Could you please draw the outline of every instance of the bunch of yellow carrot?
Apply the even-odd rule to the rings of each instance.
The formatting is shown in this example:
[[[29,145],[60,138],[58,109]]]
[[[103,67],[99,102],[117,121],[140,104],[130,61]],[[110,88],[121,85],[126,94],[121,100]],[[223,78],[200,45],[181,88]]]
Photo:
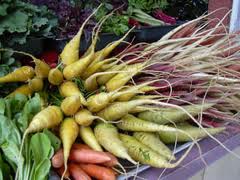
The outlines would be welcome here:
[[[235,109],[229,109],[216,101],[205,101],[206,96],[197,101],[188,101],[180,96],[171,94],[179,91],[183,77],[187,85],[207,93],[208,87],[215,77],[213,61],[217,59],[217,64],[221,65],[227,61],[221,58],[229,58],[227,70],[220,71],[220,79],[215,79],[215,89],[220,90],[216,98],[228,98],[236,97],[239,81],[231,70],[235,68],[231,66],[231,62],[239,62],[234,55],[239,47],[233,38],[227,48],[229,52],[226,56],[225,44],[229,37],[236,37],[237,34],[222,33],[223,29],[220,23],[213,29],[209,29],[206,23],[201,23],[206,16],[187,23],[170,32],[157,42],[152,44],[143,44],[139,47],[136,45],[128,48],[114,57],[110,56],[111,52],[124,40],[128,33],[120,39],[108,45],[101,50],[95,52],[101,21],[93,34],[92,43],[83,55],[79,56],[80,39],[85,25],[95,12],[93,12],[82,26],[76,36],[71,39],[60,54],[59,66],[52,69],[44,62],[26,53],[18,52],[32,57],[36,67],[24,66],[5,76],[0,78],[0,83],[21,82],[26,83],[12,92],[9,97],[19,93],[30,96],[35,92],[41,92],[44,86],[56,86],[63,99],[60,106],[51,105],[52,102],[47,102],[45,107],[33,118],[23,136],[23,142],[26,135],[48,128],[59,127],[59,136],[64,147],[56,153],[52,160],[53,167],[57,168],[62,178],[71,176],[75,179],[90,179],[89,176],[99,179],[115,179],[117,175],[110,169],[120,164],[114,156],[125,159],[134,164],[140,163],[162,168],[172,168],[178,165],[192,148],[192,145],[181,159],[173,163],[168,162],[175,159],[173,152],[164,144],[179,142],[193,141],[197,139],[216,134],[223,131],[225,127],[213,128],[202,128],[201,119],[196,118],[204,112],[212,112],[217,109],[225,112]],[[74,80],[81,79],[84,83],[85,91],[91,92],[90,96],[85,95]],[[224,92],[230,89],[227,87],[234,87],[229,95],[225,96]],[[230,76],[224,82],[220,80],[226,73]],[[77,145],[78,136],[85,145]],[[196,123],[199,127],[186,123],[187,120]],[[103,148],[110,153],[102,152]],[[232,80],[238,84],[233,85]],[[193,80],[197,83],[192,84]]]

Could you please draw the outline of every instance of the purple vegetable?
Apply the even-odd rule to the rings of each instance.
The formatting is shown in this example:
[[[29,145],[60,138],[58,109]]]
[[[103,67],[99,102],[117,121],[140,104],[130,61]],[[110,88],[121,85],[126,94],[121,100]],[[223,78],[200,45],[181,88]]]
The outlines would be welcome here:
[[[173,17],[166,15],[163,11],[158,9],[159,10],[155,10],[153,13],[153,16],[157,19],[161,20],[166,23],[171,24],[176,24],[176,19]]]
[[[32,3],[36,5],[45,5],[50,9],[55,12],[58,18],[59,22],[59,29],[60,31],[58,36],[61,38],[71,37],[73,36],[78,32],[79,28],[88,16],[92,13],[93,9],[87,8],[83,8],[79,6],[73,6],[70,2],[69,0],[31,0]],[[84,31],[86,38],[89,38],[92,30],[96,23],[95,19],[91,19],[87,24],[85,29]]]

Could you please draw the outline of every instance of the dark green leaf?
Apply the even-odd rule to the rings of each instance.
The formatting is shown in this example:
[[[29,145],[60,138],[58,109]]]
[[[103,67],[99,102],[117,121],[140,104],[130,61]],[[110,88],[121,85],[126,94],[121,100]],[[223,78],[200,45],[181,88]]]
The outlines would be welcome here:
[[[4,180],[3,177],[3,172],[1,171],[3,171],[1,167],[0,168],[0,180]]]
[[[8,108],[6,110],[11,112],[11,114],[14,114],[22,111],[24,106],[27,101],[28,100],[26,96],[21,94],[18,94],[14,96],[9,98],[6,100],[6,104],[10,105],[6,107]]]
[[[16,168],[18,164],[19,158],[19,152],[20,154],[19,148],[20,150],[19,145],[18,145],[13,142],[9,141],[1,145],[1,148],[5,156],[6,161],[7,161],[11,164],[13,169],[17,169]]]
[[[140,9],[147,13],[150,13],[152,10],[157,9],[165,9],[168,5],[168,4],[167,0],[128,0],[129,4],[129,7],[133,7],[137,9]]]
[[[33,19],[32,29],[36,32],[40,30],[40,28],[48,23],[48,19],[47,18],[35,17]]]
[[[29,123],[35,114],[37,114],[41,109],[41,100],[39,94],[35,94],[35,96],[28,101],[24,106],[23,110],[19,116],[14,118],[17,119],[19,130],[20,128],[23,133],[27,127],[28,127]]]
[[[3,19],[0,23],[0,35],[5,31],[7,31],[11,33],[18,32],[26,32],[27,30],[28,16],[27,14],[22,12],[19,10],[14,12],[13,12],[7,16],[3,18]]]
[[[26,32],[15,34],[17,33],[15,33],[9,36],[11,37],[7,38],[9,39],[8,44],[8,45],[12,46],[17,43],[19,44],[23,44],[27,42],[26,41],[28,34],[29,31],[26,31]]]
[[[57,17],[45,6],[36,6],[32,4],[25,1],[15,0],[2,0],[0,4],[0,18],[1,16],[0,25],[0,39],[2,46],[12,46],[16,44],[22,44],[26,42],[28,36],[36,37],[37,36],[44,36],[53,35],[52,30],[56,29],[57,25]]]
[[[6,59],[10,58],[13,54],[13,51],[6,51],[2,53],[2,58],[3,60]]]
[[[4,99],[0,99],[0,114],[3,115],[4,115],[5,109],[5,103]]]
[[[10,168],[8,164],[4,162],[2,157],[0,152],[0,180],[9,179],[10,179]]]
[[[44,159],[37,165],[35,169],[34,178],[33,180],[46,180],[47,177],[49,173],[51,165],[51,161],[48,159],[46,158]]]
[[[0,145],[8,142],[11,142],[16,144],[19,145],[21,144],[21,137],[19,132],[16,126],[13,121],[2,115],[0,115]]]
[[[42,160],[43,159],[48,158],[49,155],[51,151],[51,142],[48,137],[48,136],[43,133],[37,133],[32,136],[30,142],[30,148],[33,154],[33,157],[36,164],[39,164]]]
[[[43,133],[47,135],[51,142],[52,147],[53,145],[54,151],[56,151],[60,148],[61,144],[61,140],[54,134],[50,131],[46,129],[44,129]]]
[[[9,72],[9,67],[6,65],[0,65],[0,77],[4,76],[5,75]]]
[[[9,58],[5,61],[6,65],[12,65],[15,61],[15,59],[13,58]]]
[[[105,3],[105,6],[107,10],[113,10],[113,6],[109,3]]]
[[[9,4],[3,3],[4,4],[0,4],[0,16],[3,16],[7,15],[7,9],[9,6]]]

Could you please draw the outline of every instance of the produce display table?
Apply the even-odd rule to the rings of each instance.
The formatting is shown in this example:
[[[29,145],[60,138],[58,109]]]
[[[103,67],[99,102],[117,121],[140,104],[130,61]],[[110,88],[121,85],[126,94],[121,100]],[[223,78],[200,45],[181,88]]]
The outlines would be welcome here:
[[[206,166],[200,157],[199,152],[197,147],[195,146],[188,155],[186,159],[181,163],[181,165],[176,168],[172,169],[168,169],[163,172],[163,170],[162,169],[154,168],[150,168],[138,174],[139,179],[143,178],[149,180],[157,180],[162,173],[161,180],[185,180],[191,177],[202,169]],[[223,147],[216,142],[210,138],[207,138],[200,141],[199,144],[201,148],[202,152],[202,157],[209,166],[211,164],[222,157],[228,153]],[[228,148],[231,150],[233,150],[240,145],[240,134],[235,132],[227,131],[224,133],[214,136],[220,141]],[[178,157],[182,156],[185,151],[184,151],[177,154],[176,157]]]

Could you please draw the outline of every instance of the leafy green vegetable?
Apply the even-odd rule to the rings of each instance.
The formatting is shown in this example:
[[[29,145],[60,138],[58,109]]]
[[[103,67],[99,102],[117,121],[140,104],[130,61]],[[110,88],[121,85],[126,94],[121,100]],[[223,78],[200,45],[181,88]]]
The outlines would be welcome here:
[[[40,163],[36,166],[34,175],[32,179],[33,180],[46,180],[49,173],[49,172],[51,165],[51,161],[47,158],[43,160],[42,159],[41,163]]]
[[[9,118],[10,118],[10,119],[22,111],[24,106],[28,99],[27,98],[27,97],[21,94],[17,94],[17,95],[12,97],[5,100],[6,106],[6,112],[8,116],[9,114],[11,115],[7,117]]]
[[[57,20],[53,13],[49,11],[46,6],[36,6],[29,3],[18,0],[2,0],[0,6],[0,41],[4,47],[12,46],[17,43],[18,44],[25,44],[27,37],[36,36],[53,36],[52,31],[56,28],[57,24]]]
[[[5,109],[5,103],[4,99],[0,99],[0,114],[3,115],[4,115]]]
[[[43,133],[37,133],[32,136],[30,142],[30,148],[32,152],[34,161],[37,165],[38,164],[44,159],[48,157],[49,157],[51,150],[51,142],[48,137],[48,136]]]
[[[0,52],[0,76],[3,76],[11,72],[16,68],[20,66],[19,62],[17,61],[12,57],[13,53],[14,52],[7,51],[5,52]],[[0,84],[0,93],[1,97],[5,97],[7,95],[11,92],[18,87],[18,83],[8,83],[7,85],[5,84]],[[0,40],[0,44],[1,44],[1,40]],[[1,36],[0,38],[1,39]],[[1,48],[1,45],[0,46]]]
[[[50,131],[48,129],[44,129],[43,132],[44,134],[48,136],[48,137],[51,142],[51,144],[54,149],[54,151],[56,151],[60,148],[61,144],[61,140],[55,135]]]
[[[51,147],[51,142],[47,135],[43,133],[37,133],[31,137],[30,146],[30,148],[32,152],[35,166],[33,176],[31,179],[35,180],[39,180],[46,179],[47,176],[51,166],[50,158],[53,156],[54,151],[52,145]]]
[[[0,99],[0,153],[2,152],[4,154],[0,154],[0,179],[13,179],[9,175],[15,173],[18,166],[18,175],[17,173],[18,180],[24,180],[28,179],[35,180],[46,180],[50,170],[51,164],[50,160],[54,153],[54,150],[57,150],[60,146],[60,140],[54,134],[47,130],[44,130],[44,132],[31,135],[27,136],[24,142],[23,151],[20,157],[20,148],[22,141],[21,137],[33,116],[40,111],[41,107],[41,103],[39,94],[35,94],[33,98],[28,99],[26,96],[18,94],[18,95],[8,98]]]
[[[104,32],[113,32],[117,35],[121,35],[125,33],[125,32],[129,30],[128,22],[129,18],[128,16],[124,15],[113,15],[113,16],[109,18],[105,24],[104,24],[102,29],[103,29]]]
[[[153,10],[156,9],[165,9],[168,5],[168,4],[167,0],[128,0],[129,6],[131,6],[137,9],[140,9],[147,13],[149,13]]]
[[[7,9],[9,6],[9,4],[3,3],[0,7],[0,16],[4,16],[7,15]]]
[[[129,30],[128,22],[129,18],[128,16],[123,14],[113,13],[113,15],[106,20],[103,25],[102,30],[104,32],[109,32],[109,33],[113,32],[117,35],[119,35],[123,34],[128,30]],[[113,10],[113,8],[111,4],[107,3],[105,3],[98,11],[95,16],[96,20],[99,21],[111,11]]]
[[[10,170],[10,168],[8,164],[4,162],[2,156],[0,152],[0,180],[9,179],[11,179]]]
[[[128,9],[128,11],[127,11],[130,17],[131,17],[139,22],[148,24],[152,26],[157,26],[164,25],[164,22],[154,18],[154,17],[151,16],[139,9],[132,8],[131,5]]]
[[[7,162],[11,165],[13,169],[16,169],[17,164],[14,163],[18,162],[20,146],[21,142],[21,136],[19,131],[13,121],[5,116],[4,115],[0,115],[0,147],[2,150],[6,158],[5,158]]]
[[[9,33],[20,32],[25,32],[27,31],[28,15],[24,13],[19,10],[16,11],[11,13],[6,16],[1,22],[0,35],[1,35],[6,31],[11,32]]]
[[[19,115],[20,117],[16,119],[18,123],[18,127],[20,128],[22,132],[24,132],[26,128],[27,128],[30,121],[36,113],[40,111],[41,109],[41,102],[39,94],[34,94],[36,95],[27,102],[25,104],[23,108],[23,110]]]

